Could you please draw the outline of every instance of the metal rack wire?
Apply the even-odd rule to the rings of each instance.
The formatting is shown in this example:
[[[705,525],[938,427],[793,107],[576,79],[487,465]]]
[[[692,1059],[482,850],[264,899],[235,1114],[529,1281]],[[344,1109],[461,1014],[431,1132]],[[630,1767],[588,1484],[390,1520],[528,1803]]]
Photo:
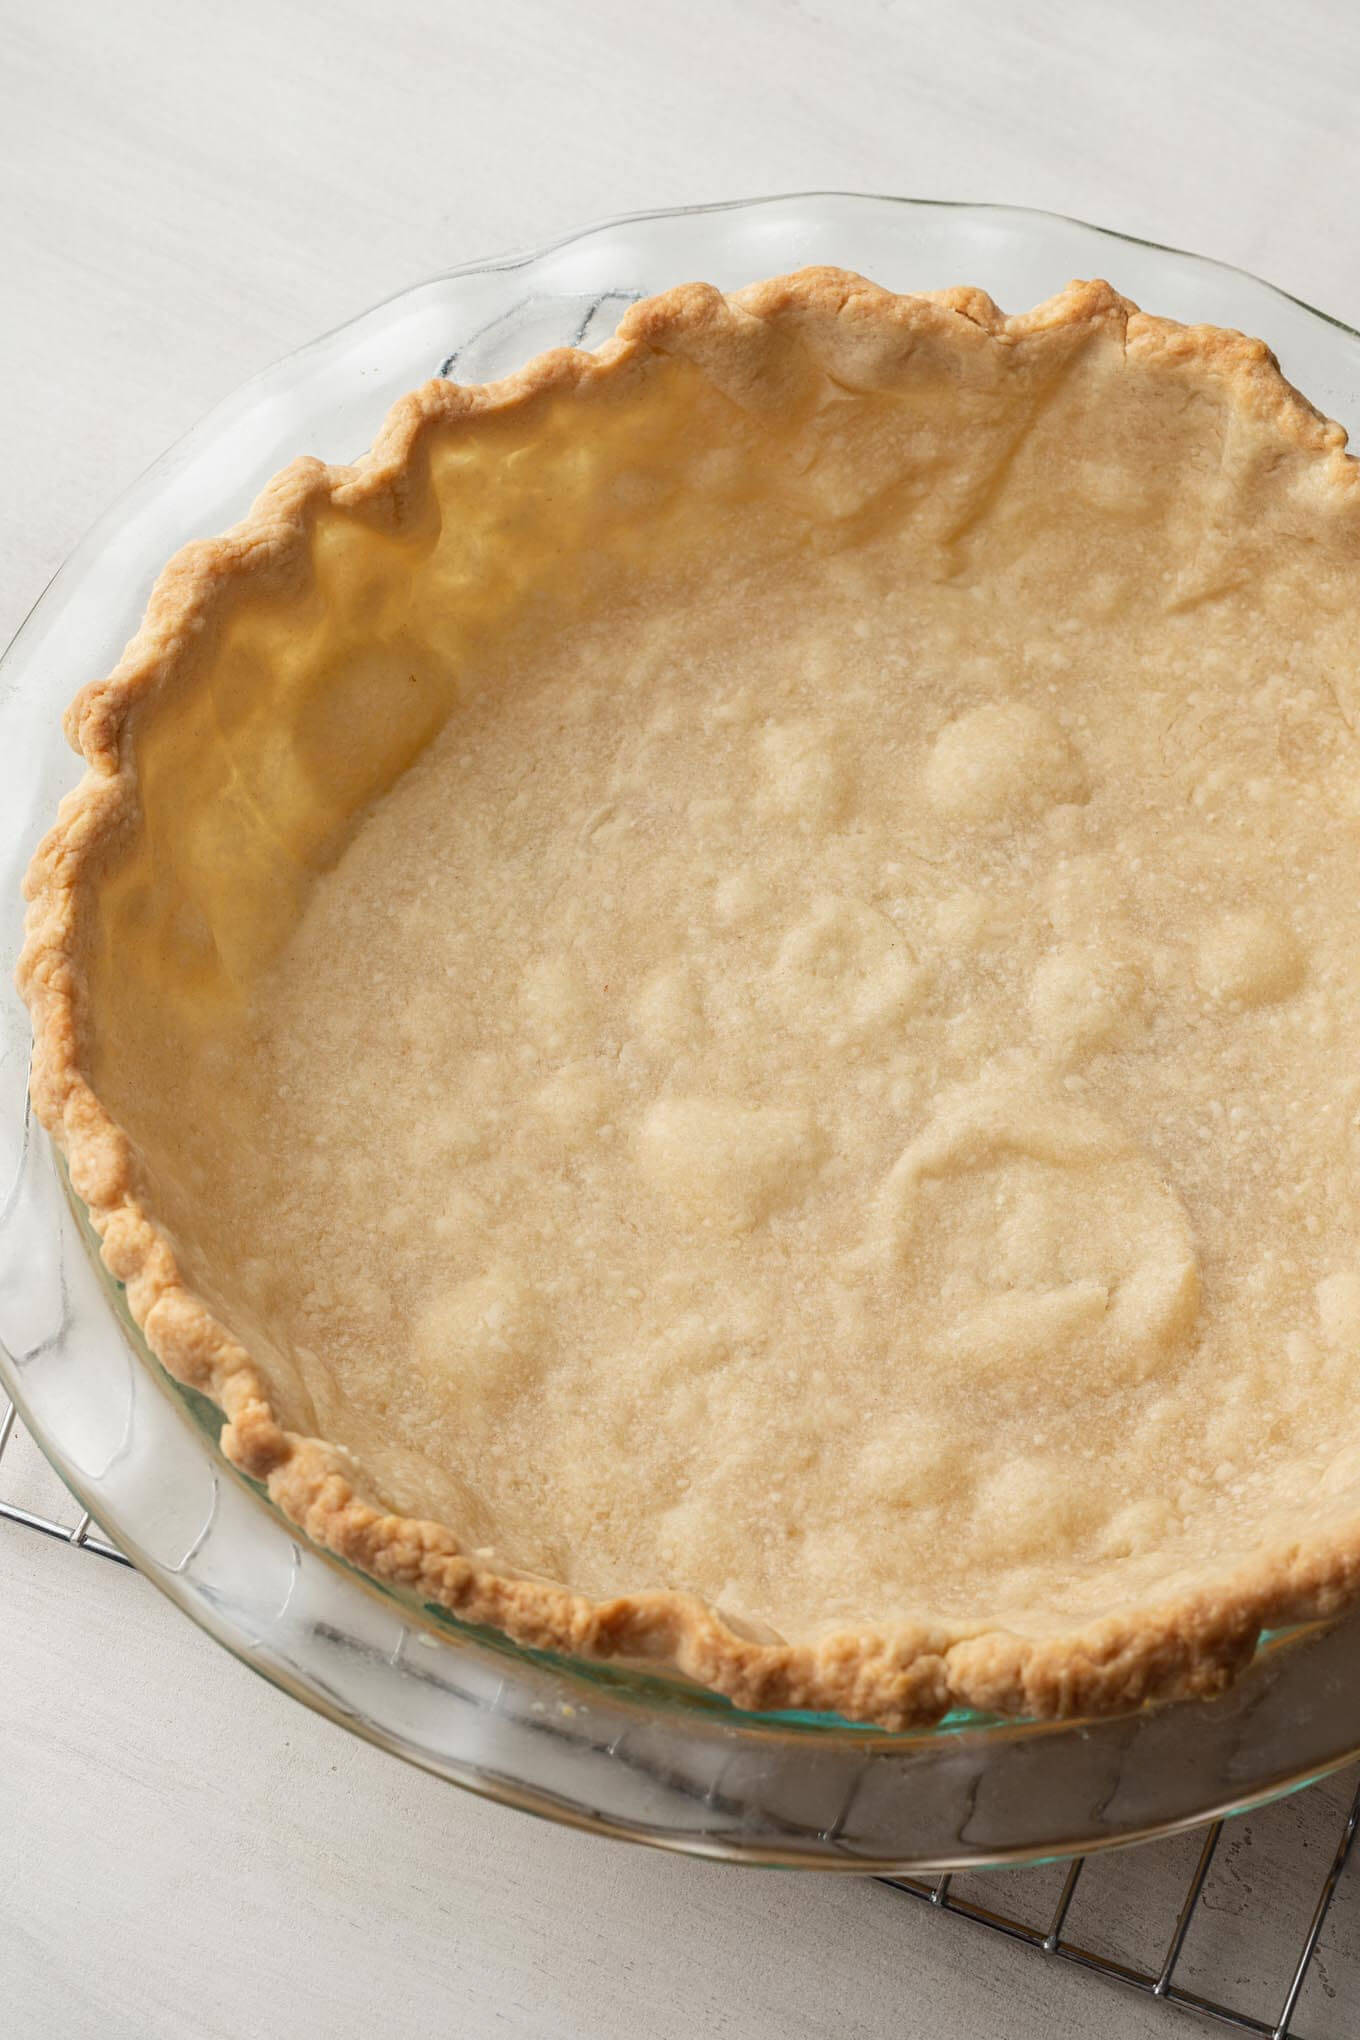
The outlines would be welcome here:
[[[1324,1878],[1278,2014],[1265,2017],[1178,1985],[1174,1979],[1226,1823],[1220,1820],[1208,1826],[1161,1962],[1156,1969],[1131,1966],[1065,1937],[1067,1919],[1087,1858],[1081,1856],[1070,1861],[1057,1902],[1047,1926],[1034,1927],[1008,1914],[953,1895],[951,1877],[945,1875],[933,1883],[907,1878],[881,1881],[944,1912],[967,1919],[1035,1949],[1237,2030],[1278,2040],[1306,2040],[1293,2021],[1328,1914],[1360,1828],[1360,1789],[1356,1790],[1337,1847]]]
[[[0,1490],[0,1517],[29,1529],[60,1540],[130,1568],[130,1561],[96,1531],[88,1511],[80,1510],[76,1519],[68,1523],[46,1514],[23,1507],[8,1499]],[[0,1461],[17,1430],[17,1413],[6,1397],[0,1396]]]
[[[1189,1881],[1171,1884],[1168,1914],[1175,1922],[1159,1961],[1145,1966],[1123,1961],[1068,1933],[1068,1920],[1089,1858],[1074,1858],[1066,1867],[1060,1891],[1046,1920],[1037,1925],[1000,1906],[983,1903],[958,1888],[967,1881],[946,1875],[931,1883],[913,1878],[885,1878],[878,1881],[941,1912],[985,1928],[1032,1949],[1124,1985],[1173,2006],[1238,2031],[1283,2040],[1309,2040],[1294,2021],[1319,1948],[1320,1938],[1360,1829],[1360,1792],[1358,1788],[1347,1812],[1276,2011],[1255,2010],[1194,1989],[1176,1980],[1226,1825],[1221,1820],[1206,1828]],[[0,1518],[125,1567],[130,1561],[99,1533],[90,1516],[72,1501],[69,1512],[53,1513],[19,1504],[7,1494],[9,1467],[5,1462],[20,1434],[15,1409],[0,1394]],[[1265,1917],[1279,1894],[1263,1889],[1251,1895]],[[1139,1851],[1144,1857],[1164,1848],[1171,1863],[1177,1845],[1169,1843]],[[1012,1873],[1028,1881],[1043,1878],[1042,1870]]]

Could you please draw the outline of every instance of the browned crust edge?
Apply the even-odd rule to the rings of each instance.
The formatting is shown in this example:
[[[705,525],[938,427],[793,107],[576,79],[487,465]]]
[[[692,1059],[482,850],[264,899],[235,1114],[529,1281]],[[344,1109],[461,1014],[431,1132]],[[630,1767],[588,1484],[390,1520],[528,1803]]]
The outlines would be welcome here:
[[[727,297],[707,285],[684,285],[633,307],[600,351],[552,350],[500,383],[471,389],[435,380],[393,406],[370,452],[352,467],[299,459],[268,484],[245,520],[218,538],[187,545],[158,577],[142,625],[111,675],[85,688],[67,712],[66,733],[89,767],[34,856],[24,886],[30,903],[17,983],[30,1008],[36,1040],[30,1090],[38,1117],[56,1140],[149,1347],[172,1374],[211,1396],[226,1414],[222,1448],[312,1540],[369,1574],[527,1645],[590,1658],[646,1659],[720,1692],[745,1708],[822,1710],[893,1730],[926,1723],[959,1706],[1029,1718],[1118,1711],[1155,1698],[1220,1692],[1250,1659],[1262,1629],[1335,1614],[1360,1594],[1360,1517],[1331,1533],[1263,1551],[1246,1566],[1166,1601],[1109,1617],[1078,1631],[1033,1639],[998,1629],[921,1625],[850,1629],[808,1644],[750,1641],[694,1596],[659,1590],[597,1601],[538,1579],[502,1576],[465,1553],[448,1527],[386,1513],[364,1495],[362,1470],[338,1447],[282,1429],[258,1366],[186,1283],[153,1214],[138,1198],[131,1145],[93,1090],[80,1054],[80,927],[94,900],[96,852],[137,803],[127,719],[162,684],[238,577],[287,566],[305,545],[311,517],[322,503],[381,512],[423,485],[422,447],[435,426],[475,430],[480,417],[526,405],[547,391],[580,392],[637,374],[655,354],[682,352],[758,402],[770,330],[800,328],[822,367],[850,386],[886,339],[900,354],[924,330],[1006,348],[1078,327],[1114,329],[1138,364],[1190,373],[1227,390],[1234,405],[1315,465],[1319,516],[1360,516],[1360,463],[1345,453],[1346,434],[1293,390],[1260,340],[1148,317],[1102,282],[1078,283],[1026,314],[1008,318],[975,289],[898,297],[849,272],[821,267],[774,279]]]

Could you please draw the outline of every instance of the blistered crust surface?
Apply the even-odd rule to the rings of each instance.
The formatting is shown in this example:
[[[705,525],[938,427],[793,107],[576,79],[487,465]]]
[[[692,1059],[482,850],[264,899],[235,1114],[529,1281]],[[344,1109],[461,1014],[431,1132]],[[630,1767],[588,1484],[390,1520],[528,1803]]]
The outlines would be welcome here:
[[[1010,320],[975,291],[906,300],[822,270],[725,298],[696,285],[638,307],[599,355],[559,353],[484,391],[434,384],[405,401],[357,469],[290,468],[237,530],[172,562],[121,665],[69,718],[91,768],[34,861],[21,981],[35,1018],[34,1093],[154,1351],[226,1410],[225,1448],[308,1534],[380,1577],[537,1646],[659,1660],[754,1707],[819,1707],[897,1728],[963,1704],[1042,1715],[1219,1688],[1267,1624],[1340,1606],[1360,1564],[1354,1454],[1343,1438],[1360,1348],[1360,1256],[1354,1170],[1353,688],[1360,493],[1342,435],[1292,392],[1258,342],[1152,320],[1094,284]],[[269,741],[285,696],[290,743]]]

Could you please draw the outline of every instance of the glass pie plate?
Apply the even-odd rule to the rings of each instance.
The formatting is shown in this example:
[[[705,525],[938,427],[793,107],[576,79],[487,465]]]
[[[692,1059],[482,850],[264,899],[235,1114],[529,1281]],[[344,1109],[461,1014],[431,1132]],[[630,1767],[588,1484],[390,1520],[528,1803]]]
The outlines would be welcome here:
[[[1162,1705],[1114,1719],[1045,1724],[956,1715],[931,1731],[892,1735],[821,1716],[755,1716],[678,1682],[530,1653],[362,1579],[306,1543],[216,1451],[216,1411],[166,1377],[141,1343],[50,1146],[27,1114],[28,1021],[5,969],[0,994],[0,1371],[25,1421],[77,1498],[158,1588],[241,1660],[317,1711],[410,1761],[485,1795],[568,1823],[725,1859],[859,1871],[959,1867],[1089,1850],[1234,1811],[1309,1780],[1360,1751],[1360,1613],[1334,1628],[1267,1638],[1239,1686],[1218,1701]],[[1353,427],[1360,418],[1360,335],[1239,271],[1061,218],[1006,208],[823,193],[618,219],[536,252],[469,266],[406,291],[257,377],[165,456],[90,533],[35,608],[0,666],[0,944],[9,963],[19,947],[21,872],[78,768],[60,733],[60,713],[80,684],[109,670],[137,623],[155,572],[181,544],[235,522],[270,475],[300,451],[345,461],[364,449],[396,396],[438,372],[477,382],[504,374],[547,346],[600,342],[632,299],[693,277],[732,287],[811,262],[853,267],[898,290],[977,283],[1008,309],[1026,308],[1077,276],[1103,275],[1150,310],[1261,334],[1315,403]]]

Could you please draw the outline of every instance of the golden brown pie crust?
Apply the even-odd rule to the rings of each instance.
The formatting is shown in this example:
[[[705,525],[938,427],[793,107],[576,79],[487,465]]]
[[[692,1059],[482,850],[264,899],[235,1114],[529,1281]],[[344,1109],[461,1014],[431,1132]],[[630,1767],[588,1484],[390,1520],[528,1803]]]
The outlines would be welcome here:
[[[91,935],[107,848],[136,824],[140,794],[129,729],[169,689],[244,578],[284,592],[323,506],[383,530],[419,516],[435,433],[474,435],[547,399],[579,402],[582,429],[621,392],[636,395],[659,359],[684,358],[742,408],[776,407],[809,375],[850,390],[886,387],[911,373],[913,350],[991,350],[1020,365],[1060,357],[1094,333],[1117,336],[1132,370],[1223,401],[1252,445],[1298,465],[1300,512],[1360,593],[1360,467],[1345,454],[1345,434],[1291,389],[1265,345],[1230,332],[1181,326],[1143,314],[1102,283],[1079,283],[1027,314],[1008,318],[974,289],[899,298],[845,272],[819,268],[725,296],[703,285],[684,286],[634,308],[599,352],[553,351],[506,381],[480,389],[434,381],[396,405],[370,454],[350,468],[301,459],[278,477],[233,531],[186,548],[159,577],[141,628],[111,676],[84,689],[68,713],[67,731],[89,768],[33,860],[26,888],[32,906],[17,980],[34,1016],[34,1108],[67,1157],[71,1179],[152,1350],[172,1373],[213,1398],[227,1415],[222,1448],[309,1537],[370,1574],[533,1647],[670,1668],[751,1708],[824,1710],[898,1730],[963,1706],[1028,1717],[1118,1710],[1158,1696],[1214,1694],[1249,1660],[1262,1628],[1334,1614],[1360,1586],[1360,1518],[1318,1529],[1221,1574],[1207,1551],[1202,1579],[1071,1633],[1027,1637],[981,1622],[854,1625],[810,1643],[753,1640],[695,1596],[663,1589],[594,1600],[548,1581],[494,1570],[444,1525],[385,1512],[366,1493],[362,1469],[337,1446],[283,1427],[267,1372],[187,1283],[153,1208],[135,1148],[96,1090],[92,1074]]]

